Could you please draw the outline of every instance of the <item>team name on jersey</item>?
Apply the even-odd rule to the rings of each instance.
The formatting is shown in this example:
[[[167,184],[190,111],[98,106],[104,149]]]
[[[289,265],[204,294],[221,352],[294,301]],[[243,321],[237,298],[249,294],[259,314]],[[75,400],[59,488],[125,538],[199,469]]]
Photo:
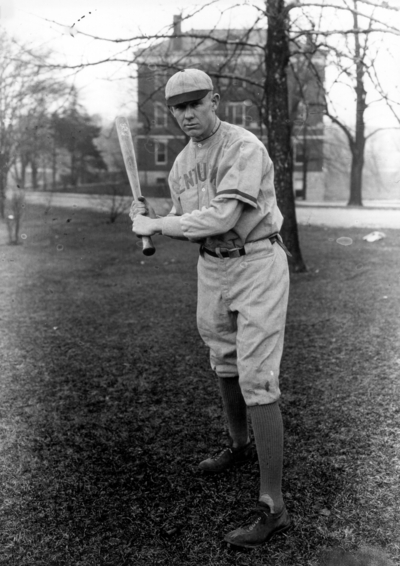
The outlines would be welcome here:
[[[201,163],[197,163],[195,167],[177,178],[180,188],[177,194],[180,194],[186,190],[190,190],[192,188],[198,187],[199,183],[206,181],[207,177],[207,163],[203,162]]]

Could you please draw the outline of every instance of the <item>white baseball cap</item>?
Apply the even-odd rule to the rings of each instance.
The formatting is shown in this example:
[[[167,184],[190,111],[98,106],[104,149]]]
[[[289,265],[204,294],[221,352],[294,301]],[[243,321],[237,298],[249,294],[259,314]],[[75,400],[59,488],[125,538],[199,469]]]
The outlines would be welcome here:
[[[213,90],[213,84],[211,78],[204,72],[198,69],[184,69],[173,75],[167,82],[165,90],[165,95],[168,106],[174,106],[186,102],[196,101],[202,99],[209,92]]]

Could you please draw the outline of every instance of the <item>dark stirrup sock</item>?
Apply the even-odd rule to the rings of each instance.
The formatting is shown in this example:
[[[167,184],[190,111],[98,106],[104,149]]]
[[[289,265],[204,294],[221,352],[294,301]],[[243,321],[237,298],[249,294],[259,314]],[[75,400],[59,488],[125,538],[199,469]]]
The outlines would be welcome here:
[[[231,436],[233,443],[243,447],[249,440],[248,434],[247,411],[245,402],[240,388],[238,375],[235,377],[223,378],[219,377],[220,390],[227,419],[230,436]]]
[[[279,403],[276,402],[272,404],[258,405],[248,407],[250,414],[257,450],[260,472],[260,499],[267,503],[271,498],[274,508],[270,510],[274,513],[280,512],[284,504],[281,490],[283,457],[283,423]]]

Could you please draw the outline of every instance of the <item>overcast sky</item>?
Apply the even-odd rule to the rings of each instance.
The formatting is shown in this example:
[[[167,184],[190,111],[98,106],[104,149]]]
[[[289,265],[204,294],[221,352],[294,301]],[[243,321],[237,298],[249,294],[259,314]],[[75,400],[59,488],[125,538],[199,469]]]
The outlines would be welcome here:
[[[196,6],[208,0],[114,0],[66,0],[62,2],[58,0],[0,0],[2,24],[14,34],[29,43],[53,50],[61,60],[76,63],[82,61],[91,61],[107,57],[116,50],[116,44],[100,42],[73,32],[77,30],[94,35],[115,39],[131,36],[140,31],[151,34],[167,28],[171,23],[175,14],[191,12]],[[130,110],[127,104],[134,104],[134,99],[132,81],[123,83],[122,79],[127,73],[127,66],[122,64],[116,66],[108,67],[104,65],[92,68],[79,75],[75,80],[80,92],[81,99],[85,104],[90,114],[101,113],[106,119],[111,120],[119,113]],[[246,6],[247,0],[220,0],[217,7],[206,10],[184,24],[183,31],[193,28],[208,28],[217,21],[219,14],[219,7],[225,8],[242,3],[242,7],[228,12],[218,26],[242,27],[254,21],[255,10]],[[387,82],[400,82],[400,49],[394,49],[395,57],[389,57],[382,54],[379,63],[384,70],[382,77]],[[351,107],[353,97],[350,91],[345,89],[337,95],[337,103]],[[375,122],[388,117],[383,108],[375,112]],[[251,0],[262,8],[265,0]],[[393,14],[393,22],[400,19],[398,14]],[[386,43],[394,40],[387,37]],[[53,21],[65,26],[56,25]]]
[[[96,41],[73,32],[77,30],[94,35],[114,39],[128,37],[140,31],[151,34],[158,32],[172,23],[174,14],[191,12],[198,4],[197,0],[67,0],[63,2],[56,0],[0,0],[2,24],[11,32],[29,43],[53,50],[60,55],[60,59],[70,62],[92,61],[116,52],[116,45]],[[91,114],[100,113],[111,121],[117,113],[126,108],[126,104],[133,101],[132,84],[120,81],[127,73],[126,64],[112,67],[103,66],[90,69],[75,79],[83,101]],[[218,12],[208,10],[207,16],[199,15],[185,27],[210,28],[210,16],[213,21],[218,17]],[[226,25],[243,25],[247,14],[235,11],[235,20],[229,15],[224,20]],[[221,0],[220,5],[225,7],[233,4],[228,0]],[[248,22],[252,20],[247,7]],[[64,28],[52,22],[64,24]]]
[[[178,4],[175,0],[162,1],[158,0],[67,0],[63,2],[56,0],[0,0],[2,24],[11,32],[28,43],[52,50],[59,55],[60,60],[73,64],[83,61],[92,61],[109,56],[116,50],[115,45],[96,41],[73,33],[77,30],[94,35],[111,38],[122,38],[136,32],[139,26],[146,30],[157,30],[170,22]],[[125,65],[115,67],[99,66],[84,72],[73,80],[80,90],[80,98],[85,104],[90,114],[99,113],[111,121],[133,98],[129,91],[132,85],[120,80],[128,73]],[[65,28],[54,23],[53,21],[65,25]]]

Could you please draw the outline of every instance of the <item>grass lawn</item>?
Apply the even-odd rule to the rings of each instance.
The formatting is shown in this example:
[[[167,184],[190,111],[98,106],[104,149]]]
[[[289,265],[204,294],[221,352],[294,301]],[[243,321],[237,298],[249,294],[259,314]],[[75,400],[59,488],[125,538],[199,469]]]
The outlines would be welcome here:
[[[285,350],[281,372],[282,408],[285,426],[284,494],[294,526],[288,534],[276,537],[268,546],[246,552],[232,551],[222,541],[223,533],[237,526],[258,498],[258,470],[256,461],[218,477],[203,477],[197,470],[197,462],[227,439],[216,379],[209,368],[208,355],[195,326],[197,245],[156,238],[157,254],[149,259],[142,255],[126,217],[110,225],[101,213],[29,206],[24,219],[22,246],[8,246],[5,231],[0,232],[0,344],[0,427],[1,451],[0,564],[10,566],[217,566],[316,565],[322,548],[341,548],[352,552],[365,545],[383,552],[396,562],[400,560],[399,496],[400,394],[400,231],[386,231],[387,238],[369,245],[361,239],[369,231],[300,227],[302,248],[309,272],[292,275]],[[336,240],[341,236],[352,237],[353,245],[339,245]]]

